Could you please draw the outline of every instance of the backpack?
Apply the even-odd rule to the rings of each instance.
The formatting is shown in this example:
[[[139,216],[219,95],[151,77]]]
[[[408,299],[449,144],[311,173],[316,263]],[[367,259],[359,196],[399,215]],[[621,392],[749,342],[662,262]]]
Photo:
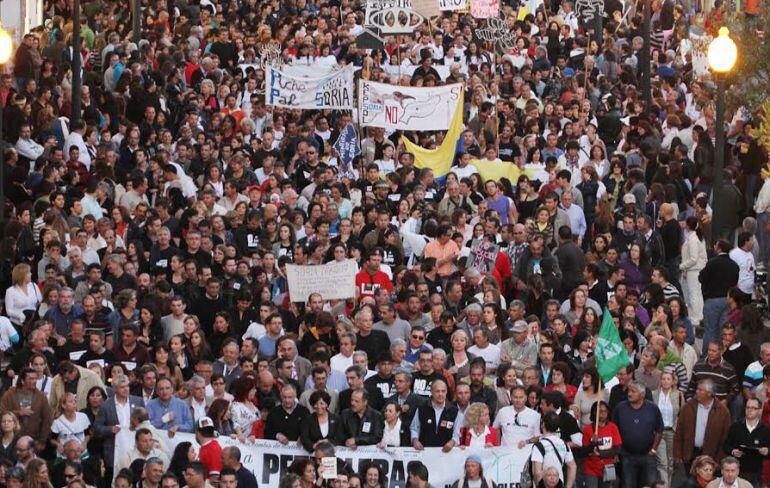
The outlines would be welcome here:
[[[520,488],[532,488],[534,485],[534,467],[530,454],[530,457],[526,463],[525,468],[522,472],[520,483]],[[542,442],[547,441],[553,448],[556,456],[563,469],[564,462],[555,445],[550,439],[544,438],[534,444],[534,448],[538,449],[544,459],[546,452]]]

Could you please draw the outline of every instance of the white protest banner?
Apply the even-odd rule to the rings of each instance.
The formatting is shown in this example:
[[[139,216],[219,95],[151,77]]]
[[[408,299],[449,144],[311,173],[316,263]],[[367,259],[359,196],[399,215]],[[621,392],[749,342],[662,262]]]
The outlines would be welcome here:
[[[439,16],[440,14],[439,4],[439,0],[412,0],[412,9],[424,16],[427,20],[428,19]]]
[[[340,69],[316,78],[300,77],[290,75],[271,67],[265,69],[266,104],[295,109],[352,109],[354,105],[353,94],[353,69],[351,64]]]
[[[441,87],[409,87],[390,85],[362,80],[359,85],[359,121],[362,126],[371,126],[394,130],[448,130],[459,101],[462,88],[462,84],[454,84]]]
[[[470,0],[470,13],[473,17],[482,19],[495,18],[499,16],[500,6],[500,0]]]
[[[439,0],[439,9],[442,11],[452,11],[465,10],[469,7],[467,4],[468,0]]]
[[[448,487],[464,475],[464,462],[472,453],[481,457],[485,477],[493,479],[496,488],[520,488],[521,475],[527,464],[532,447],[528,445],[524,450],[513,447],[503,447],[484,449],[470,448],[463,450],[456,448],[445,454],[439,448],[429,448],[419,451],[409,448],[394,448],[382,449],[372,446],[364,446],[353,449],[337,446],[334,453],[338,459],[344,460],[353,471],[359,472],[363,465],[372,461],[378,465],[384,474],[385,479],[381,486],[392,488],[405,488],[408,479],[407,470],[410,463],[420,461],[426,466],[430,474],[429,483],[438,488]],[[222,447],[237,446],[241,452],[241,463],[255,475],[260,488],[278,488],[280,480],[288,474],[288,467],[297,459],[309,457],[309,453],[295,443],[283,446],[276,441],[258,440],[252,444],[241,443],[229,437],[220,437],[216,440]],[[115,460],[119,459],[134,446],[134,432],[123,429],[116,435]],[[169,456],[180,442],[191,442],[197,452],[199,447],[193,434],[176,433],[173,438],[160,440],[170,447]],[[159,431],[162,436],[167,431]]]
[[[494,268],[500,247],[498,245],[490,243],[484,240],[474,239],[471,244],[470,248],[470,252],[466,266],[476,269],[483,274],[490,274]]]
[[[286,269],[289,293],[293,302],[306,302],[312,293],[319,293],[324,300],[335,299],[355,298],[356,290],[355,282],[356,264],[354,260],[347,260],[340,262],[332,262],[322,265],[303,266],[286,264]]]

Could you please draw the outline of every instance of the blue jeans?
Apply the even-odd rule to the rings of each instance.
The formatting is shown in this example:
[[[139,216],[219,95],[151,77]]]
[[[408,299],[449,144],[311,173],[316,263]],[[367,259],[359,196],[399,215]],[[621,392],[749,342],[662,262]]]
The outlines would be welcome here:
[[[726,320],[728,312],[728,306],[726,297],[710,298],[704,301],[703,316],[704,333],[703,340],[703,354],[707,354],[708,344],[712,342],[720,339],[720,331]]]
[[[656,457],[646,454],[641,455],[628,453],[624,451],[621,456],[622,470],[622,488],[638,488],[642,486],[649,486],[657,479],[656,464]]]

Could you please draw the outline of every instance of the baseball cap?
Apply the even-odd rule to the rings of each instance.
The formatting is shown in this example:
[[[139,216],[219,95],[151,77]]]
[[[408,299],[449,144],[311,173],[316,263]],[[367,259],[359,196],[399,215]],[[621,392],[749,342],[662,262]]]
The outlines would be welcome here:
[[[628,193],[623,197],[623,203],[626,204],[637,204],[636,200],[635,195]]]
[[[212,437],[216,435],[216,433],[213,421],[210,417],[201,417],[196,423],[196,431],[201,433],[206,436]]]

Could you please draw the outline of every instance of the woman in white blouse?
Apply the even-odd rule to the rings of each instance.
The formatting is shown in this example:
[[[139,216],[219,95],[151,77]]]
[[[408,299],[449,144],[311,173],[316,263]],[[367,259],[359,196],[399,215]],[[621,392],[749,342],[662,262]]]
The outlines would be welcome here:
[[[676,425],[679,412],[684,403],[684,398],[681,392],[676,388],[677,381],[672,372],[665,371],[661,374],[660,381],[660,387],[653,391],[653,401],[659,408],[663,419],[664,429],[661,442],[657,450],[657,469],[659,474],[659,478],[666,483],[670,483],[674,467],[673,450],[674,429]]]
[[[26,320],[28,315],[35,312],[42,299],[40,291],[32,281],[31,267],[26,263],[22,263],[17,265],[13,268],[12,275],[12,286],[6,290],[5,299],[5,306],[7,314],[13,324],[20,327]]]
[[[256,394],[256,384],[254,379],[249,376],[238,378],[234,384],[234,392],[233,390],[234,401],[230,405],[230,410],[231,418],[236,436],[240,442],[244,442],[251,431],[253,425],[259,418],[259,411],[254,402]]]
[[[410,435],[409,430],[409,425],[402,421],[401,416],[401,408],[397,402],[391,401],[387,403],[383,412],[385,420],[382,441],[376,445],[380,448],[391,447],[402,447],[410,445],[409,439]]]
[[[699,277],[699,272],[705,268],[707,261],[707,254],[706,245],[698,218],[690,215],[686,220],[686,235],[684,244],[682,248],[682,260],[680,266],[683,276],[682,283],[688,311],[692,321],[696,323],[703,318],[703,299]]]

